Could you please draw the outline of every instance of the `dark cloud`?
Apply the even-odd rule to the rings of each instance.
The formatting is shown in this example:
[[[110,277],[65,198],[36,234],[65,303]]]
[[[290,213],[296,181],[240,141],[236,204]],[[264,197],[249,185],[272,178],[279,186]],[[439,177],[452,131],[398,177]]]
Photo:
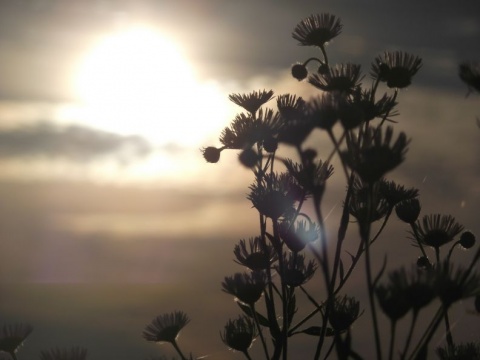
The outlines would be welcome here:
[[[152,147],[144,138],[135,135],[125,136],[99,130],[79,125],[61,125],[48,122],[39,122],[34,124],[26,125],[17,128],[0,130],[0,158],[10,158],[14,157],[23,158],[41,157],[52,158],[57,158],[76,161],[90,161],[105,156],[114,156],[123,161],[148,155],[152,151]]]

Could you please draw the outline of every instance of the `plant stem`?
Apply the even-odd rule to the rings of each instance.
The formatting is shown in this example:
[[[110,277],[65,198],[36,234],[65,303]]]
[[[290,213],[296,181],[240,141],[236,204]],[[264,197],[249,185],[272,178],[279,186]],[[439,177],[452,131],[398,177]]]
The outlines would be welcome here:
[[[360,233],[362,241],[365,247],[365,261],[367,284],[368,294],[373,326],[374,330],[375,342],[377,358],[378,360],[382,360],[382,353],[381,349],[379,333],[378,324],[374,299],[374,289],[372,279],[371,267],[370,250],[370,240],[369,240],[371,224],[370,220],[372,212],[373,197],[373,193],[371,183],[368,186],[368,207],[366,224],[364,223],[360,223]]]
[[[396,321],[391,321],[391,335],[389,347],[389,354],[388,359],[391,360],[393,359],[393,354],[395,339]]]
[[[254,304],[251,304],[250,307],[253,314],[255,323],[259,332],[259,335],[261,339],[262,344],[265,354],[267,360],[270,358],[269,355],[268,350],[263,334],[261,326],[259,322],[257,314],[255,308]]]
[[[418,313],[419,312],[414,310],[411,325],[410,323],[410,327],[408,331],[408,334],[405,346],[403,351],[401,357],[402,360],[404,359],[407,353],[413,334],[414,329],[416,322],[418,314]]]
[[[181,351],[176,341],[174,339],[172,343],[171,341],[171,343],[181,358],[183,360],[187,360]]]

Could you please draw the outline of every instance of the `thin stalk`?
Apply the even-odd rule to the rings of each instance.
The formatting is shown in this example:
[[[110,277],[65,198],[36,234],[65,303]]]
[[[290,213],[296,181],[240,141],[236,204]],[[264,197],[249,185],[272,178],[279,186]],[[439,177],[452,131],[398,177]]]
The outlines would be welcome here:
[[[252,359],[249,354],[247,350],[243,351],[243,353],[248,360],[252,360]]]
[[[409,359],[412,360],[416,358],[415,356],[422,348],[428,344],[439,325],[443,317],[443,314],[445,310],[443,306],[440,306],[432,320],[422,336],[420,340],[411,355]]]
[[[334,340],[333,338],[332,342],[324,357],[324,360],[327,360],[329,357],[334,347],[336,342],[334,337]]]
[[[259,332],[259,335],[261,339],[262,344],[265,354],[267,360],[270,358],[269,355],[267,346],[264,338],[262,329],[260,324],[258,318],[255,308],[254,304],[251,304],[250,307],[253,314],[254,320]]]
[[[407,339],[402,353],[401,358],[403,360],[405,357],[407,353],[413,334],[414,329],[416,324],[416,322],[418,315],[418,311],[415,311],[414,310],[412,319],[408,333]]]
[[[391,334],[389,348],[389,354],[388,359],[391,360],[393,359],[393,353],[395,340],[396,322],[397,321],[391,321]]]
[[[176,341],[174,339],[171,343],[172,345],[175,349],[181,358],[183,360],[187,360],[181,351]]]
[[[378,323],[375,304],[374,299],[374,290],[373,285],[371,268],[370,249],[370,243],[369,239],[371,226],[370,219],[372,212],[372,204],[373,194],[371,185],[369,185],[368,190],[369,196],[367,216],[368,225],[360,224],[360,229],[362,241],[365,247],[365,262],[369,303],[371,312],[372,320],[374,331],[377,359],[380,360],[382,359],[382,353],[381,349],[379,332]]]
[[[283,321],[282,330],[283,357],[284,360],[287,360],[288,334],[288,305],[289,299],[287,296],[287,291],[285,281],[284,271],[283,252],[281,245],[277,251],[278,255],[278,260],[281,283],[282,310]],[[278,226],[277,221],[273,221],[273,234],[274,238],[279,239]]]

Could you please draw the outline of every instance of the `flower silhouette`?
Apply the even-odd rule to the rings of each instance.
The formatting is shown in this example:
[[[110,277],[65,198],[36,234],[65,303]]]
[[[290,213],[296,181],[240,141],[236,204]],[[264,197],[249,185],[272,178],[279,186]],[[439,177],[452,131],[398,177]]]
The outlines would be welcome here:
[[[175,343],[177,336],[178,338],[179,333],[190,321],[186,314],[181,311],[177,311],[173,313],[160,315],[154,318],[151,323],[146,326],[142,334],[143,338],[148,341],[153,342],[162,342]]]
[[[9,354],[14,359],[16,359],[15,354],[29,335],[33,332],[33,328],[30,324],[15,324],[13,325],[4,325],[0,330],[0,351],[3,351]]]
[[[329,71],[324,74],[313,74],[308,79],[309,83],[321,90],[331,92],[338,92],[344,94],[352,94],[359,85],[362,78],[360,70],[361,69],[360,65],[348,63],[338,65],[329,68]]]
[[[252,320],[244,316],[240,316],[240,317],[234,320],[229,320],[225,326],[223,334],[221,334],[221,338],[224,343],[230,348],[241,352],[246,353],[251,346],[253,341],[258,334],[255,326]]]
[[[411,83],[413,77],[422,66],[422,59],[411,54],[399,51],[393,52],[385,52],[382,56],[378,56],[372,66],[371,74],[373,78],[383,82],[386,82],[388,87],[393,88],[397,88],[399,89],[408,87]]]
[[[248,94],[230,94],[229,99],[236,104],[242,107],[250,113],[255,114],[258,109],[267,102],[272,99],[274,93],[272,90],[268,91],[264,90],[262,91],[254,91]]]
[[[455,218],[450,215],[433,214],[424,216],[421,221],[418,221],[415,226],[417,239],[421,244],[432,247],[437,249],[442,246],[450,242],[459,234],[463,231],[464,227],[455,221]]]
[[[259,300],[266,285],[266,277],[263,272],[255,271],[250,274],[244,273],[237,273],[230,277],[225,277],[224,282],[222,282],[222,290],[227,293],[233,295],[239,301],[248,305],[252,305]]]
[[[270,267],[272,262],[276,259],[277,256],[272,246],[268,244],[262,245],[261,237],[249,238],[249,247],[247,250],[247,244],[244,239],[240,240],[239,244],[235,245],[234,254],[236,258],[236,262],[240,264],[245,266],[254,271],[265,270]]]
[[[322,47],[327,43],[340,34],[343,26],[340,22],[340,19],[333,15],[327,13],[308,16],[310,17],[304,19],[297,25],[293,31],[292,36],[295,40],[299,41],[299,44],[303,46],[315,46]]]
[[[480,93],[480,62],[466,62],[459,65],[459,76],[464,83],[468,85],[468,91],[467,95],[469,95],[472,91],[476,91]]]

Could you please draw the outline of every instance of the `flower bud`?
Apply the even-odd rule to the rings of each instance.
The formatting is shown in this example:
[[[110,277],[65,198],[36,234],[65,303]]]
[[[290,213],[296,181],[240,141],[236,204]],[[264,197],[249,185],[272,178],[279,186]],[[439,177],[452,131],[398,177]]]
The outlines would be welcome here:
[[[401,202],[395,206],[395,210],[397,215],[399,219],[409,224],[414,223],[417,219],[420,213],[421,208],[419,200],[415,198],[409,199]]]
[[[257,164],[259,160],[259,156],[253,149],[249,148],[242,151],[239,156],[239,159],[242,164],[248,168],[252,168]]]
[[[293,65],[291,69],[292,76],[298,80],[301,81],[305,79],[308,75],[308,71],[305,65],[297,63],[298,64]]]
[[[472,248],[475,244],[476,238],[475,240],[475,235],[470,231],[467,231],[463,232],[460,238],[459,243],[464,249],[468,249]]]
[[[263,141],[263,147],[267,152],[272,153],[276,151],[278,147],[278,140],[275,138],[271,136],[266,138]]]
[[[432,265],[429,260],[428,257],[424,256],[420,256],[417,260],[417,267],[424,270],[431,269],[432,267]]]
[[[220,154],[222,150],[214,147],[208,147],[201,150],[203,155],[203,156],[207,162],[212,163],[216,163],[218,162],[220,158]]]

